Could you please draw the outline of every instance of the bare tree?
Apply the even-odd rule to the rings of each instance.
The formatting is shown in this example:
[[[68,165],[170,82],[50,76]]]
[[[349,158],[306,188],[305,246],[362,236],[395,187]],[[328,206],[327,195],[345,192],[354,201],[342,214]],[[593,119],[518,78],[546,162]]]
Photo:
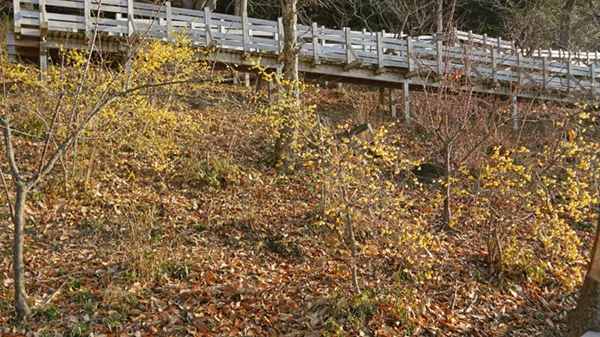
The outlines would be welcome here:
[[[284,29],[283,66],[283,71],[284,79],[286,84],[285,88],[290,96],[293,93],[297,93],[298,79],[298,61],[297,38],[297,0],[282,0],[282,17]],[[279,165],[287,167],[291,160],[294,145],[296,136],[296,132],[289,117],[292,112],[288,108],[282,117],[283,123],[279,131],[279,136],[276,141],[275,148],[275,162]]]

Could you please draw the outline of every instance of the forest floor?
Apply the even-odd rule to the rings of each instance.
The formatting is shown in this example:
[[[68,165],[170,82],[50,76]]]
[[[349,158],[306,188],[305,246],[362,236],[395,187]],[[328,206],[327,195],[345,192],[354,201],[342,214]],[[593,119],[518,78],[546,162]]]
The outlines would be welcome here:
[[[189,145],[181,155],[194,170],[167,172],[152,169],[130,149],[119,149],[113,157],[94,160],[81,167],[82,177],[69,187],[66,199],[60,179],[48,183],[29,201],[26,245],[27,287],[34,314],[27,322],[15,323],[12,304],[11,247],[12,228],[5,208],[0,209],[0,335],[12,336],[413,336],[559,336],[563,334],[568,313],[575,307],[575,294],[566,292],[552,279],[540,283],[527,278],[491,277],[481,244],[470,239],[471,228],[456,228],[440,231],[434,225],[430,226],[440,249],[422,253],[435,261],[436,278],[424,278],[412,272],[394,250],[360,250],[359,280],[365,292],[354,295],[348,263],[348,252],[339,233],[317,224],[320,190],[302,170],[287,176],[270,167],[271,139],[256,122],[250,96],[241,88],[225,86],[214,89],[214,101],[198,102],[185,111],[204,124],[201,141]],[[342,107],[351,95],[335,90],[325,90],[323,97]],[[584,228],[578,233],[584,243],[590,242],[591,228]],[[377,239],[359,236],[359,241]],[[410,132],[399,126],[398,132]]]

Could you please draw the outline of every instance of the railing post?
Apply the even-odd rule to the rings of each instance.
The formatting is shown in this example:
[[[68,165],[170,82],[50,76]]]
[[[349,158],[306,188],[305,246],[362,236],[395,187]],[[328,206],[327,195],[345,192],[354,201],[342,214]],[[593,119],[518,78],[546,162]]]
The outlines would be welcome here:
[[[544,56],[542,59],[543,73],[543,88],[545,91],[548,87],[548,61],[547,57]]]
[[[487,48],[487,39],[488,37],[486,32],[483,36],[483,43],[485,48]]]
[[[172,16],[171,1],[169,0],[170,1],[166,1],[165,5],[166,11],[167,39],[169,41],[173,41],[173,33],[172,20]]]
[[[351,41],[351,29],[348,27],[344,27],[345,38],[346,46],[346,64],[350,64],[352,62],[352,58],[351,49],[352,48]]]
[[[495,86],[496,85],[497,85],[498,80],[497,71],[497,50],[496,48],[492,48],[492,80]]]
[[[14,22],[14,33],[16,38],[20,38],[21,30],[21,17],[20,4],[20,0],[13,0],[13,4]]]
[[[91,11],[90,0],[83,0],[84,6],[84,13],[85,29],[85,33],[88,39],[91,31]]]
[[[497,48],[500,49],[502,48],[502,41],[501,37],[498,37],[497,40]]]
[[[209,7],[204,8],[204,21],[205,29],[206,43],[206,47],[209,48],[213,42],[213,37],[211,28],[212,26],[212,22],[211,11]]]
[[[318,27],[316,22],[312,22],[312,36],[313,56],[313,65],[316,65],[320,63],[319,52],[320,47],[319,44],[319,34]]]
[[[278,19],[278,43],[279,41],[278,48],[278,53],[280,56],[283,52],[284,34],[284,32],[283,20],[280,16]]]
[[[135,30],[134,21],[134,1],[132,0],[127,0],[127,10],[128,30],[128,36],[130,37],[134,34]],[[85,2],[89,1],[91,0],[88,0]]]
[[[363,42],[362,50],[366,52],[367,50],[367,46],[365,42],[364,44],[364,37],[362,38]],[[362,29],[362,34],[365,35],[367,34],[367,32],[365,28]]]
[[[46,0],[39,0],[39,10],[40,30],[40,37],[44,40],[47,35],[48,27],[48,23],[46,7]]]
[[[406,54],[408,67],[408,71],[411,72],[413,67],[412,66],[411,54],[412,44],[412,39],[410,35],[408,35],[406,39],[407,41],[407,52]]]
[[[568,62],[567,73],[567,80],[568,89],[567,87],[569,94],[571,91],[571,87],[572,69],[572,65],[570,57],[569,58],[567,61]]]
[[[379,73],[383,70],[384,66],[384,60],[383,39],[383,32],[378,32],[376,33],[377,45],[377,54],[378,64],[377,62],[378,68]]]
[[[246,11],[245,10],[242,14],[242,20],[243,40],[243,48],[244,52],[246,52],[250,51],[250,35],[249,29],[248,16]]]

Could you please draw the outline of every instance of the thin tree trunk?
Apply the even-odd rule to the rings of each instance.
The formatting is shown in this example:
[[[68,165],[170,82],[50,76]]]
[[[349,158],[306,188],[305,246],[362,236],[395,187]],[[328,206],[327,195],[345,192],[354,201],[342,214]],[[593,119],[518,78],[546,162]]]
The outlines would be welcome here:
[[[20,183],[17,187],[17,191],[14,209],[14,215],[13,222],[15,229],[14,237],[13,254],[14,287],[15,295],[15,306],[18,318],[23,319],[32,313],[27,303],[27,297],[25,285],[25,277],[24,273],[25,269],[24,264],[23,250],[24,244],[24,228],[25,224],[24,211],[28,189]]]
[[[354,289],[357,294],[361,294],[361,290],[358,282],[357,269],[357,260],[358,256],[357,251],[356,242],[353,225],[351,213],[351,206],[347,199],[346,187],[342,185],[341,189],[341,193],[342,199],[346,207],[347,229],[349,239],[350,243],[351,253],[351,260],[350,267],[352,275],[352,280]],[[344,184],[344,182],[341,183]]]
[[[561,22],[560,43],[562,48],[569,49],[571,41],[571,28],[573,9],[574,11],[575,0],[566,0],[565,5],[562,10],[561,17]]]
[[[298,95],[298,65],[297,42],[297,13],[296,4],[297,0],[282,0],[282,17],[284,29],[284,45],[283,50],[284,78],[287,83],[285,89],[288,95]],[[296,134],[290,110],[282,111],[283,124],[279,131],[279,136],[276,141],[275,148],[275,163],[281,166],[286,169],[293,161],[293,149],[296,138]]]
[[[449,226],[451,219],[451,210],[449,205],[451,196],[450,176],[451,164],[451,144],[446,144],[445,149],[445,177],[444,181],[445,185],[445,195],[443,209],[443,218],[442,228]]]
[[[444,31],[443,22],[443,0],[436,0],[436,31],[438,38],[441,38]]]
[[[240,0],[235,0],[234,3],[234,15],[237,16],[241,16],[240,5]]]

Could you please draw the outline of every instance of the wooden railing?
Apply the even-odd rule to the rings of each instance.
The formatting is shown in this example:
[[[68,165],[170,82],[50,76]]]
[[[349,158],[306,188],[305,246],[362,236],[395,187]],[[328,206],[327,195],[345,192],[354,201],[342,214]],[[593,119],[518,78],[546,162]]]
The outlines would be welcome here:
[[[487,34],[481,35],[472,33],[471,31],[466,32],[464,31],[454,30],[454,38],[464,44],[471,44],[489,48],[495,48],[506,51],[528,56],[534,58],[540,58],[545,57],[551,60],[553,59],[568,60],[572,62],[582,62],[589,63],[594,62],[598,63],[600,60],[600,54],[597,50],[592,52],[586,51],[552,50],[544,50],[540,48],[535,50],[529,50],[518,48],[516,47],[516,43],[513,41],[504,40],[500,37],[496,38],[488,37]]]
[[[341,65],[345,71],[355,68],[372,68],[374,78],[384,72],[402,72],[406,78],[426,75],[431,78],[449,75],[469,76],[481,82],[488,82],[487,89],[501,86],[520,87],[560,91],[570,94],[579,93],[596,95],[598,72],[595,62],[587,64],[571,62],[544,55],[540,57],[526,57],[512,51],[502,39],[489,39],[485,36],[478,43],[489,47],[483,48],[467,43],[448,45],[434,38],[401,38],[380,32],[353,31],[348,28],[341,30],[329,29],[313,24],[312,26],[298,25],[298,39],[301,59],[311,62],[315,68],[324,63]],[[135,34],[155,39],[173,40],[177,34],[185,34],[195,44],[201,46],[213,45],[222,51],[251,53],[274,58],[282,51],[283,21],[273,21],[216,13],[207,9],[203,11],[171,7],[170,1],[161,6],[134,2],[130,0],[13,0],[15,12],[14,29],[16,36],[28,36],[45,38],[48,34],[67,33],[89,37],[92,32],[118,37],[127,37]],[[471,35],[468,39],[472,42],[480,37]],[[75,12],[80,14],[64,14]]]

